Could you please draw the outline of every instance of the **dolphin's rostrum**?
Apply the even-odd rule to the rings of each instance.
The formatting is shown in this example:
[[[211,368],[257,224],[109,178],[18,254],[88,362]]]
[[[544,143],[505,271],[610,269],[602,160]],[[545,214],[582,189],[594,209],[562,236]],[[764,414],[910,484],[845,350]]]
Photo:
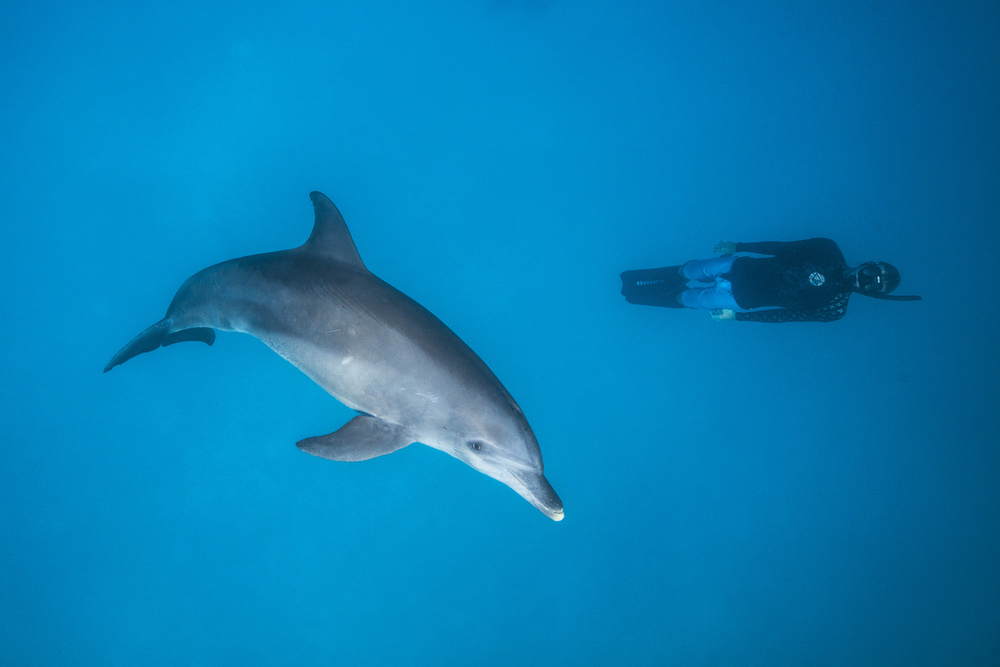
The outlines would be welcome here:
[[[362,261],[340,212],[324,194],[312,192],[316,223],[307,243],[297,248],[235,259],[204,269],[187,280],[176,293],[164,319],[142,332],[111,359],[104,372],[138,354],[183,341],[215,342],[215,330],[245,332],[257,337],[340,401],[360,413],[332,434],[303,439],[297,446],[310,454],[338,461],[360,461],[388,454],[416,441],[441,450],[511,487],[543,513],[556,521],[563,519],[563,504],[545,477],[539,445],[519,406],[488,367],[460,338],[426,309],[368,271]]]

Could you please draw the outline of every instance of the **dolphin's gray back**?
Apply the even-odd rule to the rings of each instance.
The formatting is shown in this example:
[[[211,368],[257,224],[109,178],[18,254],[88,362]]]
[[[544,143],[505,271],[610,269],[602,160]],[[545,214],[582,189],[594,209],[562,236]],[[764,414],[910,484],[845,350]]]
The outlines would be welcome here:
[[[191,277],[179,290],[167,313],[175,330],[208,328],[249,333],[260,339],[348,407],[398,423],[418,423],[420,419],[446,423],[456,405],[484,404],[477,409],[502,409],[523,422],[520,408],[485,363],[449,328],[425,308],[368,271],[362,263],[339,211],[330,226],[317,226],[305,245],[291,250],[243,257],[212,266]]]

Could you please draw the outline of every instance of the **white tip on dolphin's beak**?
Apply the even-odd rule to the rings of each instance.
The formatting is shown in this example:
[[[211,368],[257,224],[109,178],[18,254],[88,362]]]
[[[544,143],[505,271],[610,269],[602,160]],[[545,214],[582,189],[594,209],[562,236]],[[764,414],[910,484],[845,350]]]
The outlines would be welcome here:
[[[532,471],[524,471],[511,475],[513,483],[507,482],[511,487],[540,511],[554,521],[561,521],[564,517],[564,511],[562,502],[543,474]]]

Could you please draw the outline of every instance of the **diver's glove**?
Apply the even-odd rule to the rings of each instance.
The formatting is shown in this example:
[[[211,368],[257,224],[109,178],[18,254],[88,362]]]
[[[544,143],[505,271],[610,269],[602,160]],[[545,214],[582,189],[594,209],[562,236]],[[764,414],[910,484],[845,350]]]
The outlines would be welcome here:
[[[713,309],[709,311],[711,316],[714,321],[735,320],[735,311],[728,309]]]
[[[725,241],[721,241],[715,246],[714,252],[724,255],[731,255],[735,253],[736,249],[737,243]]]

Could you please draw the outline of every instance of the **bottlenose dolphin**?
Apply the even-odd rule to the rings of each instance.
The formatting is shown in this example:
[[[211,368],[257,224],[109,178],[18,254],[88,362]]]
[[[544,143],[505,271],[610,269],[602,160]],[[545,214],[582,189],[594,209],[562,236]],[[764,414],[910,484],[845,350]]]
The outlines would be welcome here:
[[[371,273],[364,265],[340,211],[324,194],[311,192],[316,221],[309,239],[299,248],[233,259],[204,269],[183,282],[162,320],[143,331],[108,362],[105,372],[139,354],[182,341],[214,342],[215,330],[243,332],[255,336],[347,406],[360,413],[335,432],[302,440],[296,444],[305,452],[335,461],[362,461],[396,451],[416,441],[442,451],[512,488],[549,518],[558,521],[564,517],[562,503],[544,475],[541,451],[521,409],[490,369],[455,333],[422,306]]]

